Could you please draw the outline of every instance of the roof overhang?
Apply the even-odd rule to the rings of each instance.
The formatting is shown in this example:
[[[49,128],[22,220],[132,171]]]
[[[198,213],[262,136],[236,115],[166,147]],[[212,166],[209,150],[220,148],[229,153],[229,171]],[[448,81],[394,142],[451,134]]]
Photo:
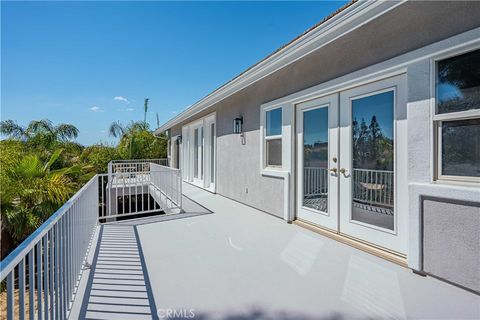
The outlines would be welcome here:
[[[294,62],[330,43],[376,18],[404,3],[407,0],[393,1],[370,1],[364,0],[353,3],[299,37],[284,47],[253,66],[174,117],[155,130],[155,134],[159,134],[209,108],[228,97],[260,80]]]

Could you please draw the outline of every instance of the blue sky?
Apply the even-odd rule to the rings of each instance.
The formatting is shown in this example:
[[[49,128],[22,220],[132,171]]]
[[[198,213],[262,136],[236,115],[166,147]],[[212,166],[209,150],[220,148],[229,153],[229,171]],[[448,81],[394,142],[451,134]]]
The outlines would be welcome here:
[[[159,113],[161,124],[209,93],[345,4],[339,1],[305,2],[38,2],[9,2],[1,1],[1,120],[12,119],[23,125],[34,119],[48,118],[56,123],[63,122],[75,124],[80,130],[79,142],[86,145],[98,142],[112,142],[107,133],[108,125],[115,120],[125,122],[143,119],[143,99],[147,96],[150,100],[148,119],[152,127],[156,127],[155,113]]]

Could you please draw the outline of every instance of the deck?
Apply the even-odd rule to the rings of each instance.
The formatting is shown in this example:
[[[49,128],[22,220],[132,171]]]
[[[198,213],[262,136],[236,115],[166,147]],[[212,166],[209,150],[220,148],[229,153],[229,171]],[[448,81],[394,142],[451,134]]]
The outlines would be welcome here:
[[[91,269],[84,271],[71,318],[104,319],[151,319],[172,317],[175,310],[177,319],[193,314],[193,319],[352,319],[407,318],[480,319],[480,297],[474,294],[431,277],[422,277],[405,268],[317,234],[221,196],[210,193],[188,184],[183,185],[185,213],[103,224],[97,235],[98,241],[90,253]]]

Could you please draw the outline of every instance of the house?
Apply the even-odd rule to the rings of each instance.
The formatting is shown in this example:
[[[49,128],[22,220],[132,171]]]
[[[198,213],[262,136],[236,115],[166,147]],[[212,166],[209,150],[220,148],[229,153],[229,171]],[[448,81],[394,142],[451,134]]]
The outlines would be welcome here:
[[[166,132],[169,138],[170,166],[181,169],[184,181],[273,215],[402,265],[420,274],[434,276],[474,292],[480,291],[480,2],[354,1],[208,95],[158,128],[155,133]]]
[[[0,293],[1,310],[6,312],[6,319],[132,319],[198,318],[203,319],[427,319],[478,319],[480,315],[480,24],[480,2],[357,1],[350,4],[215,91],[157,129],[156,133],[166,132],[169,138],[168,159],[136,159],[111,161],[106,174],[97,174],[0,263],[0,280],[7,289]]]

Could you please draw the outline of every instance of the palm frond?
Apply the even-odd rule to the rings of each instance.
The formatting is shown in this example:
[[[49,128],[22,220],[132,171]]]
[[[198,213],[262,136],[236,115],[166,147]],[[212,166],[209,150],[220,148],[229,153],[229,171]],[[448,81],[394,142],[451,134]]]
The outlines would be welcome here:
[[[54,151],[54,152],[51,156],[49,160],[45,165],[43,169],[46,172],[50,170],[50,168],[53,164],[59,157],[63,151],[63,149],[58,149]]]
[[[26,130],[28,132],[33,134],[37,134],[41,133],[46,134],[52,134],[54,133],[54,129],[53,125],[51,121],[47,119],[43,119],[41,120],[34,120],[30,122]]]
[[[62,141],[66,141],[72,139],[77,138],[79,133],[79,129],[73,125],[69,124],[62,124],[64,123],[57,125],[53,130],[58,139]]]
[[[37,177],[41,177],[44,173],[43,167],[41,162],[37,155],[27,155],[23,158],[22,158],[14,169],[14,172],[17,177],[21,179],[32,179]]]
[[[0,133],[14,139],[21,139],[25,138],[26,134],[26,129],[19,125],[14,121],[12,120],[6,120],[4,121],[0,121]]]
[[[121,121],[116,121],[112,123],[109,128],[109,135],[114,137],[116,137],[114,138],[123,136],[126,132],[126,128],[119,122]]]

